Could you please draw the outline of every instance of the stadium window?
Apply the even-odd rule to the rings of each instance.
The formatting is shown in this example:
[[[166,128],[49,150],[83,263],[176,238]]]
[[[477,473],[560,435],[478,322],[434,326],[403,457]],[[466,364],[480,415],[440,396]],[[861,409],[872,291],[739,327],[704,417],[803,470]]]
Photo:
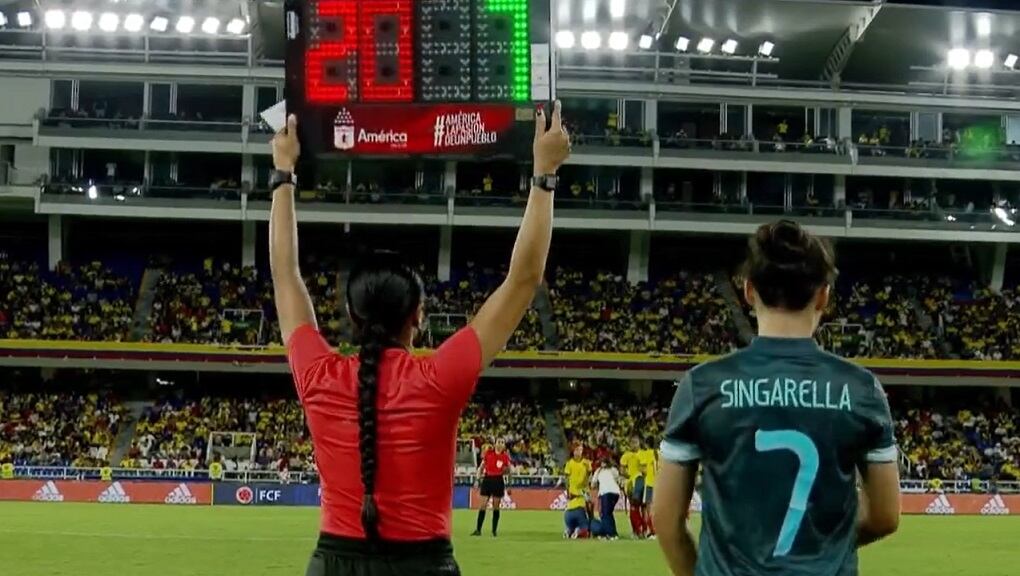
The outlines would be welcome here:
[[[69,111],[72,106],[73,80],[54,80],[52,85],[51,112],[60,111]]]
[[[141,184],[144,177],[144,169],[145,155],[143,151],[129,150],[96,150],[88,149],[82,151],[82,178],[97,183],[115,187]]]
[[[82,80],[79,86],[79,110],[92,119],[137,119],[141,117],[143,105],[144,86],[143,82],[104,82]]]
[[[280,99],[277,88],[276,86],[256,86],[256,112],[260,112],[269,108],[278,103]]]
[[[170,118],[171,104],[171,84],[166,84],[156,83],[151,85],[150,94],[150,114],[151,118],[159,120],[165,120]]]
[[[707,142],[720,135],[719,104],[715,103],[695,103],[659,102],[659,135],[667,140],[671,146],[679,142],[679,135],[682,134],[682,139],[697,139]]]
[[[241,86],[180,84],[177,93],[177,114],[178,120],[193,122],[225,122],[240,123],[242,119],[242,94],[243,90]]]

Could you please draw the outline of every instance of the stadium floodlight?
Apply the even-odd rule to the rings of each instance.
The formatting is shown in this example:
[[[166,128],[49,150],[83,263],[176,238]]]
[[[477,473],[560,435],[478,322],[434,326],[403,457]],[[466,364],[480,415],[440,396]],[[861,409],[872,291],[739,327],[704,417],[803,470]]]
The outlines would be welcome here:
[[[127,15],[124,20],[124,29],[129,32],[139,32],[144,25],[145,20],[142,15],[136,13]]]
[[[169,25],[169,21],[166,17],[158,16],[152,20],[150,24],[150,28],[154,31],[159,32],[166,32]]]
[[[970,64],[970,51],[964,48],[955,48],[948,51],[947,58],[947,63],[949,67],[955,70],[965,70]]]
[[[974,58],[974,66],[981,69],[988,69],[993,66],[995,59],[994,53],[991,50],[983,49],[976,52]]]
[[[587,31],[581,34],[581,46],[587,50],[595,50],[601,47],[602,39],[598,31]]]
[[[97,187],[93,184],[88,187],[87,191],[87,195],[90,200],[96,200],[98,197],[98,191]]]
[[[986,37],[991,35],[991,20],[990,15],[984,14],[978,17],[976,24],[976,28],[978,36]]]
[[[201,28],[204,33],[212,35],[219,33],[220,24],[220,20],[214,17],[207,17],[203,22]]]
[[[625,16],[627,0],[610,0],[610,14],[612,18],[617,19],[623,18]]]
[[[47,28],[54,30],[59,30],[64,28],[66,24],[66,16],[64,12],[60,10],[47,10],[44,15],[44,22]]]
[[[733,55],[737,48],[738,44],[737,40],[729,39],[723,43],[721,47],[721,51],[726,54]]]
[[[761,56],[767,57],[771,56],[775,47],[774,43],[770,41],[764,41],[760,46],[758,52]]]
[[[234,18],[227,24],[226,29],[228,33],[236,35],[242,35],[246,27],[246,21],[240,18]]]
[[[93,21],[93,16],[90,12],[78,10],[71,15],[71,27],[78,31],[87,31],[92,27]]]
[[[713,39],[706,37],[699,41],[697,48],[698,51],[706,54],[711,52],[711,51],[714,46],[715,42]]]
[[[1004,61],[1004,66],[1008,68],[1013,69],[1016,65],[1018,61],[1018,56],[1015,54],[1008,54]]]
[[[608,42],[610,49],[617,51],[621,51],[626,50],[629,44],[629,35],[625,32],[618,31],[610,34]]]
[[[642,49],[647,50],[651,48],[653,44],[654,40],[651,35],[646,33],[640,36],[639,41],[639,47]]]
[[[27,28],[31,26],[33,21],[31,12],[23,11],[22,12],[18,12],[16,16],[19,27]]]
[[[175,28],[176,31],[181,34],[190,34],[194,30],[195,24],[195,19],[189,16],[181,16],[177,21]]]
[[[109,12],[101,14],[98,23],[100,30],[110,33],[115,32],[119,26],[120,22],[120,16],[114,13]]]
[[[685,52],[687,51],[689,46],[690,42],[689,38],[683,36],[679,36],[676,41],[675,47],[678,51]]]
[[[564,49],[569,49],[574,47],[576,41],[574,33],[568,30],[562,30],[557,32],[555,37],[557,46]]]

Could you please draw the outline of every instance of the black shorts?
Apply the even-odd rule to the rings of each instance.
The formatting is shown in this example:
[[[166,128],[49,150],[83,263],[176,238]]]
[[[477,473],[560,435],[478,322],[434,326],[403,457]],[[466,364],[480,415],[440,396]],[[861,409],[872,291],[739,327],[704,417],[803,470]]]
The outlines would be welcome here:
[[[328,534],[320,534],[318,545],[308,565],[306,576],[460,576],[460,570],[454,558],[452,544],[447,540],[434,540],[422,542],[381,542],[370,544],[364,541],[340,537]]]
[[[505,496],[506,489],[504,476],[500,475],[501,476],[486,476],[482,479],[480,487],[480,495],[483,497],[493,497],[501,499]]]

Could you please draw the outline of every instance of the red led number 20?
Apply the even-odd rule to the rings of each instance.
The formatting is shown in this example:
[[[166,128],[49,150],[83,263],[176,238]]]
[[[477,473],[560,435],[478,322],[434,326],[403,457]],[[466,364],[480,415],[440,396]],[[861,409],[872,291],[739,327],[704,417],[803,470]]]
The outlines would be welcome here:
[[[311,43],[306,53],[305,72],[306,101],[319,104],[338,104],[358,100],[365,102],[408,102],[413,100],[412,17],[415,3],[411,0],[317,0],[310,8],[313,19],[319,22],[319,40]],[[336,28],[324,34],[326,21],[336,23]],[[344,73],[337,73],[342,68]]]

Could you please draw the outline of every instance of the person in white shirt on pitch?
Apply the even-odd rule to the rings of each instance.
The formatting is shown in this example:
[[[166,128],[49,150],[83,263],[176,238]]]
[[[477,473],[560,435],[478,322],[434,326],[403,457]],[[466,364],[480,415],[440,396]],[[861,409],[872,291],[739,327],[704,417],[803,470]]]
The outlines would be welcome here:
[[[615,507],[620,498],[621,493],[619,472],[611,460],[607,458],[602,461],[600,467],[594,474],[591,481],[593,487],[597,487],[599,494],[599,500],[600,522],[604,536],[614,540],[618,538],[618,533],[614,513]]]

